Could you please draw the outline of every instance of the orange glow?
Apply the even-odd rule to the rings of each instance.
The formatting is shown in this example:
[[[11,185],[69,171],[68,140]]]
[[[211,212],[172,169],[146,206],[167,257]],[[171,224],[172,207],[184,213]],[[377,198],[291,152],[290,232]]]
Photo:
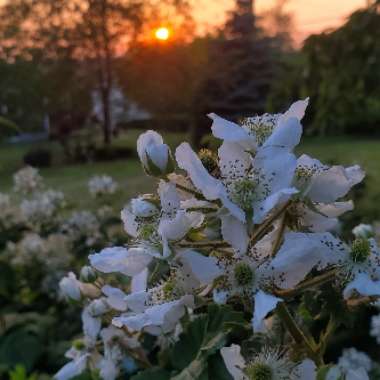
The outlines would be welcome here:
[[[157,29],[156,28],[155,35],[156,39],[163,41],[165,41],[169,39],[171,34],[169,29],[165,27],[161,27]]]

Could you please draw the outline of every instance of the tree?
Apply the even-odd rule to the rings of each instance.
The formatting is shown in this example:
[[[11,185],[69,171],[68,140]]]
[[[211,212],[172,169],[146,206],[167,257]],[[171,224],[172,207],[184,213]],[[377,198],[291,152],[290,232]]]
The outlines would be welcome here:
[[[294,56],[284,64],[282,72],[282,81],[277,81],[271,97],[273,104],[278,107],[283,102],[291,102],[290,97],[301,97],[310,96],[312,105],[308,113],[311,123],[311,132],[323,135],[331,134],[356,133],[377,133],[377,126],[380,122],[380,97],[379,93],[380,79],[379,65],[380,61],[380,1],[367,8],[354,12],[343,25],[335,30],[310,36],[305,42],[300,54]]]
[[[266,37],[255,21],[253,0],[236,0],[235,10],[231,14],[220,36],[210,47],[208,66],[208,71],[194,98],[194,112],[196,116],[193,127],[192,140],[194,144],[199,145],[203,136],[209,133],[210,121],[205,117],[209,112],[214,112],[231,120],[237,120],[241,118],[264,112],[267,98],[274,71],[274,49],[273,38]]]
[[[144,24],[154,14],[153,10],[157,7],[171,6],[178,7],[183,6],[186,0],[167,0],[158,4],[154,1],[132,0],[58,0],[54,1],[46,0],[17,0],[7,3],[1,10],[2,54],[5,59],[9,60],[21,55],[25,59],[33,59],[50,67],[60,61],[72,62],[81,73],[85,73],[87,77],[91,77],[96,89],[101,95],[103,110],[102,124],[104,144],[108,144],[111,139],[111,118],[110,95],[112,88],[116,83],[115,74],[115,63],[119,57],[127,53],[131,43],[136,39]]]

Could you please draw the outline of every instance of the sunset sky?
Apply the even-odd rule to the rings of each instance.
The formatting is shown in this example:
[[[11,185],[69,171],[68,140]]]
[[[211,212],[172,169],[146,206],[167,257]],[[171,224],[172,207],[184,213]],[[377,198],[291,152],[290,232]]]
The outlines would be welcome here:
[[[341,24],[344,20],[353,10],[366,5],[366,0],[289,0],[286,9],[294,14],[294,20],[296,29],[294,37],[299,43],[311,33],[320,31]],[[216,25],[222,23],[226,15],[226,11],[232,8],[235,0],[192,0],[194,5],[199,5],[195,15],[197,21],[204,25]],[[256,11],[259,13],[271,7],[275,2],[275,0],[256,0]]]

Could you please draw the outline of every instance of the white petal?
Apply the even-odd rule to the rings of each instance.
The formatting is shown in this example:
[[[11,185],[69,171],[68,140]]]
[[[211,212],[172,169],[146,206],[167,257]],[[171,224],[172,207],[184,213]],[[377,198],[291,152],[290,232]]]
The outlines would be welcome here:
[[[305,98],[307,99],[297,101],[290,106],[289,110],[285,112],[282,116],[285,119],[291,118],[295,118],[299,120],[300,121],[302,120],[305,114],[306,109],[308,106],[309,102],[309,98]]]
[[[345,250],[341,252],[341,242],[329,233],[312,233],[308,234],[304,233],[286,233],[284,242],[276,256],[271,263],[274,272],[276,284],[281,288],[285,289],[292,288],[305,278],[305,277],[313,268],[324,269],[329,265],[334,264],[343,259],[347,253]]]
[[[140,135],[137,140],[137,151],[140,159],[143,163],[145,165],[147,164],[146,151],[147,147],[151,145],[158,145],[163,144],[163,139],[161,135],[154,131],[150,130]]]
[[[244,380],[245,378],[243,371],[246,365],[246,363],[240,352],[241,350],[240,346],[233,344],[229,347],[223,347],[220,352],[225,364],[228,371],[231,375],[234,380]]]
[[[275,309],[278,303],[283,301],[281,299],[271,295],[264,292],[260,290],[254,295],[254,310],[252,322],[254,332],[261,332],[265,330],[264,320],[268,313]]]
[[[353,186],[359,182],[364,178],[364,173],[358,174],[359,170],[350,168],[346,169],[341,166],[334,166],[311,178],[312,180],[307,196],[313,201],[324,203],[331,203],[344,196],[348,193],[352,186]]]
[[[167,214],[173,213],[180,208],[180,197],[178,192],[174,183],[161,180],[158,187],[158,193],[160,197],[162,211]]]
[[[127,307],[127,305],[125,299],[126,294],[121,290],[118,288],[112,287],[108,285],[106,285],[102,287],[102,291],[107,297],[107,302],[113,309],[121,311],[125,311]]]
[[[249,237],[247,232],[247,228],[246,224],[237,219],[231,215],[221,215],[220,218],[222,223],[221,228],[223,239],[229,243],[233,247],[235,252],[238,256],[246,253],[248,246],[249,241]]]
[[[328,204],[320,204],[316,206],[317,208],[320,212],[328,217],[333,218],[338,217],[349,211],[352,211],[354,208],[353,202],[350,200],[351,201],[340,202],[336,202]]]
[[[315,364],[312,360],[308,359],[304,359],[295,369],[296,375],[298,380],[315,380],[316,378],[317,372],[317,368]]]
[[[190,230],[192,228],[199,226],[203,221],[204,215],[200,213],[196,212],[192,212],[188,213],[183,210],[179,210],[176,215],[174,219],[161,219],[158,229],[159,234],[164,238],[171,241],[181,240]]]
[[[288,149],[292,149],[299,144],[301,138],[302,132],[302,126],[299,120],[293,117],[285,119],[280,118],[280,120],[273,132],[265,142],[263,145],[263,148],[270,147],[279,147]]]
[[[220,117],[214,113],[211,113],[207,116],[214,121],[213,122],[211,129],[214,136],[220,139],[232,142],[244,141],[250,139],[248,133],[241,127],[237,124],[226,120]]]
[[[221,185],[220,181],[210,175],[204,167],[198,156],[193,151],[188,143],[182,143],[176,150],[176,159],[178,164],[180,168],[186,170],[192,181],[195,187],[202,192],[206,199],[211,200],[215,200],[220,197]]]
[[[297,194],[298,190],[294,188],[286,188],[280,190],[264,199],[262,202],[257,202],[254,206],[254,211],[253,220],[256,225],[262,222],[272,209],[279,205],[284,203],[290,199],[292,195]]]
[[[133,293],[143,291],[145,291],[147,287],[148,273],[148,268],[147,268],[143,270],[138,274],[132,277],[131,284],[131,292]]]
[[[350,369],[346,374],[345,380],[369,380],[369,378],[368,374],[364,368],[360,368],[353,370],[354,369]]]
[[[178,257],[182,263],[189,271],[201,285],[206,285],[210,284],[218,277],[223,274],[222,270],[220,268],[217,264],[217,259],[213,257],[208,257],[201,254],[197,252],[190,250],[186,250],[181,252]]]
[[[185,314],[185,307],[194,307],[192,296],[185,296],[178,300],[153,306],[148,308],[142,313],[132,316],[122,316],[114,318],[112,322],[117,327],[125,326],[132,331],[140,331],[145,328],[150,333],[154,334],[167,333],[173,330],[181,317]]]
[[[125,232],[131,236],[136,238],[138,235],[138,224],[136,220],[136,216],[132,213],[128,206],[121,211],[121,218],[123,222]]]
[[[90,339],[91,343],[95,343],[96,340],[101,328],[101,319],[98,317],[93,317],[90,313],[89,309],[87,307],[83,309],[82,315],[82,319],[83,331],[85,336]]]
[[[364,273],[360,273],[355,276],[354,280],[349,283],[345,288],[343,292],[344,298],[346,299],[350,298],[354,291],[358,292],[361,296],[380,296],[380,281],[373,281],[368,274]]]
[[[103,358],[99,363],[98,367],[100,371],[100,375],[101,379],[108,380],[115,380],[117,377],[119,373],[119,369],[111,358]]]
[[[229,292],[227,291],[218,290],[214,290],[213,293],[213,301],[217,304],[221,305],[226,303],[229,296]]]
[[[132,293],[126,296],[125,299],[128,309],[129,309],[136,313],[140,313],[144,311],[147,308],[146,305],[148,298],[148,293],[144,290],[145,291],[140,291]]]
[[[146,251],[140,248],[133,248],[128,250],[123,247],[115,247],[111,248],[105,248],[99,253],[89,255],[90,262],[93,267],[103,273],[110,273],[119,272],[129,276],[133,276],[139,273],[148,266],[152,259],[152,256]]]
[[[88,354],[85,354],[80,357],[79,358],[68,363],[64,366],[55,374],[54,379],[57,380],[68,380],[79,375],[84,372],[87,366]]]
[[[237,177],[245,176],[248,168],[249,168],[252,162],[250,154],[238,144],[229,142],[224,142],[218,150],[219,164],[220,170],[223,176],[227,177],[231,177],[231,173]]]
[[[166,169],[168,163],[169,157],[169,147],[165,144],[161,144],[159,145],[148,145],[146,149],[146,154],[155,165],[164,172]]]

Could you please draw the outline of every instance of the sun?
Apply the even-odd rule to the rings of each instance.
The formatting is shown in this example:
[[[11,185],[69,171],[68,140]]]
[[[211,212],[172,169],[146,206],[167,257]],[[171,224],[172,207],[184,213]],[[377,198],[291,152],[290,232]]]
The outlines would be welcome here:
[[[164,27],[159,27],[161,28],[156,29],[155,34],[156,39],[163,41],[165,41],[169,39],[170,35],[170,30],[168,28]]]

